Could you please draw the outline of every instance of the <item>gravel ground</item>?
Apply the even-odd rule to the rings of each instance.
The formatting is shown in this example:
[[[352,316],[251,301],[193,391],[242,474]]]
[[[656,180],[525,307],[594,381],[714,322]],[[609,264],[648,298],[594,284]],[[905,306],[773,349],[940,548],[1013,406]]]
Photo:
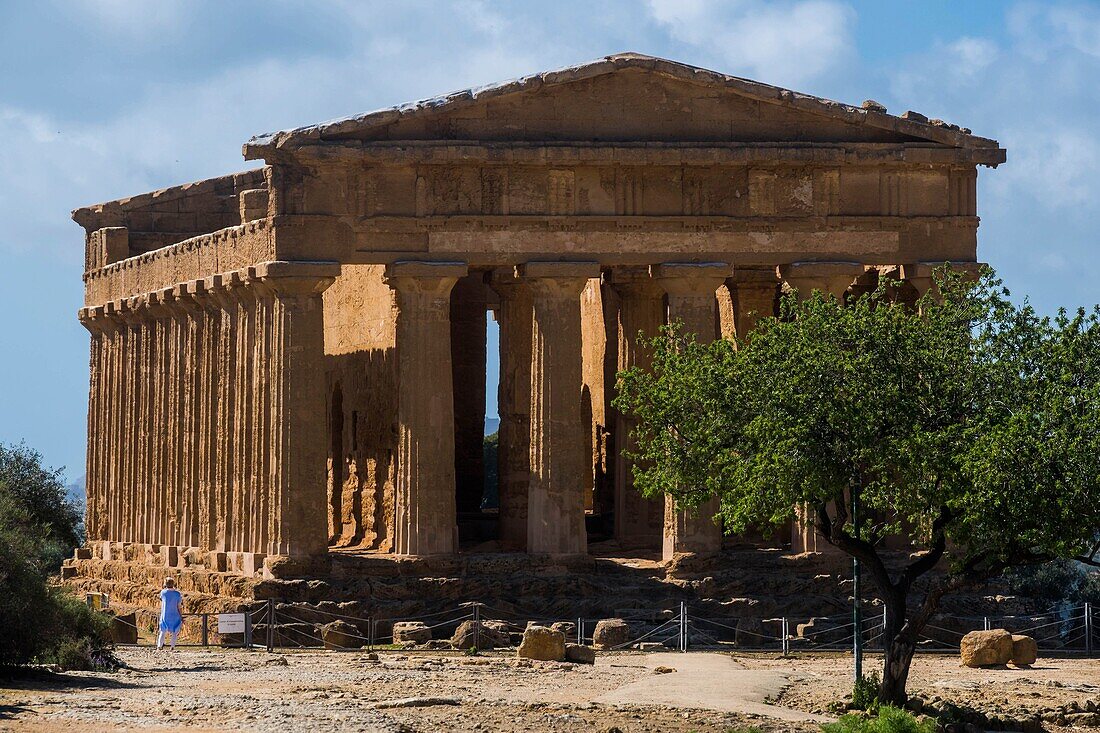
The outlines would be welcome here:
[[[771,721],[752,715],[648,705],[594,703],[590,701],[654,673],[641,654],[602,654],[596,666],[549,663],[521,663],[511,655],[467,657],[448,653],[380,653],[378,662],[365,653],[296,652],[281,654],[219,650],[180,650],[174,653],[132,648],[119,655],[130,668],[115,674],[72,673],[6,683],[0,710],[0,729],[39,731],[137,730],[148,731],[521,731],[528,733],[547,731],[674,731],[723,732],[753,725],[784,731],[814,731],[813,724]],[[397,701],[414,698],[444,698],[422,707],[386,707]]]
[[[723,732],[753,726],[766,731],[818,731],[813,722],[790,722],[757,715],[646,704],[593,702],[614,692],[639,688],[639,682],[656,673],[644,654],[603,654],[595,666],[548,663],[523,663],[506,654],[469,657],[456,654],[383,652],[378,655],[308,651],[273,654],[214,649],[157,652],[151,649],[127,648],[120,655],[129,668],[114,674],[44,674],[0,683],[0,730],[54,731],[123,730],[160,731],[522,731],[526,733],[557,731],[674,731]],[[961,667],[955,657],[926,655],[916,658],[909,688],[918,695],[1004,713],[1038,712],[1076,701],[1081,710],[1100,698],[1100,662],[1093,659],[1045,659],[1031,669],[972,670]],[[776,693],[779,705],[809,712],[824,712],[850,692],[850,657],[846,655],[803,655],[786,660],[774,654],[735,655],[736,668],[782,673],[790,684]],[[392,706],[411,697],[434,704],[411,707]],[[867,671],[880,666],[880,659],[868,657]]]
[[[1006,667],[983,669],[961,667],[957,655],[918,654],[913,663],[907,689],[911,696],[938,704],[944,701],[1000,718],[1058,717],[1052,713],[1059,708],[1068,708],[1069,712],[1057,720],[1044,720],[1043,725],[1048,731],[1077,725],[1083,730],[1100,725],[1100,716],[1087,712],[1100,709],[1100,660],[1077,657],[1059,658],[1042,658],[1031,668]],[[793,660],[785,660],[774,655],[738,656],[738,662],[751,669],[787,671],[791,683],[778,698],[778,704],[814,712],[828,712],[835,701],[850,699],[852,660],[849,654],[801,655]],[[864,665],[864,673],[881,670],[882,658],[878,655],[867,655]]]

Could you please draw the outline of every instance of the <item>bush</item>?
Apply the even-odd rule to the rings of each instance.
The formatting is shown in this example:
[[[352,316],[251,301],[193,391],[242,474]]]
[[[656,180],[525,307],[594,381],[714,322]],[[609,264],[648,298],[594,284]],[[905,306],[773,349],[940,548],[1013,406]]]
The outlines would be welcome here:
[[[39,661],[54,663],[64,669],[95,670],[115,670],[120,665],[112,650],[111,619],[108,615],[92,609],[65,588],[51,589],[52,618],[49,629],[43,629],[43,636],[47,640],[38,653]]]
[[[1087,572],[1083,566],[1074,561],[1063,559],[1037,565],[1016,567],[1002,577],[1012,594],[1045,600],[1050,602],[1067,601],[1076,603],[1085,602],[1097,602],[1100,598],[1100,573],[1095,571]]]
[[[878,693],[881,682],[878,672],[872,672],[868,675],[865,675],[856,680],[853,690],[852,703],[854,707],[873,713],[877,712],[879,707]]]
[[[877,716],[873,717],[853,714],[842,716],[837,723],[822,724],[822,730],[826,733],[935,733],[935,724],[932,720],[918,721],[910,712],[884,704],[879,708]]]
[[[11,447],[0,444],[0,666],[14,666],[35,662],[54,663],[66,669],[107,669],[119,666],[111,651],[110,620],[106,615],[92,610],[65,588],[51,588],[46,581],[81,540],[79,512],[69,499],[59,471],[42,467],[40,455],[24,446]]]

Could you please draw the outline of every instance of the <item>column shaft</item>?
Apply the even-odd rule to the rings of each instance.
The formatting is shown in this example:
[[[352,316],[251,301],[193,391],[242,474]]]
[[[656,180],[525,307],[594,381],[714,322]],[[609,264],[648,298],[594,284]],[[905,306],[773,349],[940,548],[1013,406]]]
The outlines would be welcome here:
[[[500,297],[499,320],[499,360],[498,409],[500,420],[498,439],[499,539],[502,551],[523,551],[527,549],[528,496],[530,480],[530,444],[532,297],[529,288],[509,270],[493,273],[492,286]]]
[[[386,279],[396,294],[396,349],[397,353],[399,450],[396,471],[394,552],[401,555],[447,554],[457,551],[457,529],[455,499],[455,444],[450,322],[450,293],[457,279],[466,275],[466,266],[461,263],[398,262],[387,267]]]
[[[668,295],[668,319],[670,323],[678,321],[682,323],[685,332],[694,334],[697,341],[706,343],[714,340],[717,334],[716,311],[717,306],[716,291],[730,273],[730,267],[724,263],[667,263],[653,268],[653,274]],[[687,553],[706,555],[720,552],[722,543],[722,529],[715,519],[720,507],[717,496],[707,500],[693,511],[677,507],[673,499],[666,496],[662,556],[665,561],[671,560],[676,554]]]
[[[530,451],[531,476],[528,503],[528,553],[581,554],[587,551],[584,486],[587,458],[584,453],[584,431],[589,428],[582,423],[581,400],[582,379],[580,294],[588,280],[599,275],[599,264],[584,262],[535,262],[520,266],[519,273],[530,285],[532,296]]]

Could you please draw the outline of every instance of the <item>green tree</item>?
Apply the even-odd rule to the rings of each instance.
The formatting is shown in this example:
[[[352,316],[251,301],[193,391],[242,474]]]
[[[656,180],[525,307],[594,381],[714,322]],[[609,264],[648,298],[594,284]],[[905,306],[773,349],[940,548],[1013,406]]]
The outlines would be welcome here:
[[[43,468],[40,454],[24,446],[7,446],[0,444],[0,666],[20,665],[35,660],[55,662],[67,668],[113,667],[116,663],[110,651],[110,619],[91,610],[65,588],[49,586],[48,579],[81,540],[79,510],[68,500],[61,471]]]
[[[27,557],[40,574],[55,572],[62,562],[82,540],[81,513],[75,504],[69,500],[63,478],[63,469],[48,469],[43,466],[41,455],[24,445],[8,446],[0,443],[0,531],[19,532]]]
[[[673,326],[653,342],[653,369],[621,372],[616,407],[637,417],[634,471],[638,488],[647,495],[670,494],[681,506],[696,507],[713,495],[720,497],[720,519],[728,533],[789,521],[796,505],[810,507],[812,521],[829,543],[860,560],[886,605],[886,654],[879,695],[883,703],[903,704],[910,665],[919,635],[945,594],[986,581],[1015,566],[1073,557],[1096,563],[1100,507],[1100,310],[1042,318],[1029,306],[1015,307],[990,271],[974,284],[941,272],[934,288],[913,308],[893,304],[897,283],[883,282],[875,292],[846,305],[818,293],[803,300],[793,294],[783,297],[779,318],[764,318],[746,339],[702,344]],[[924,551],[896,565],[881,548],[884,536],[904,531],[913,535]],[[854,495],[866,509],[857,528],[852,522]],[[946,572],[923,577],[938,566]]]

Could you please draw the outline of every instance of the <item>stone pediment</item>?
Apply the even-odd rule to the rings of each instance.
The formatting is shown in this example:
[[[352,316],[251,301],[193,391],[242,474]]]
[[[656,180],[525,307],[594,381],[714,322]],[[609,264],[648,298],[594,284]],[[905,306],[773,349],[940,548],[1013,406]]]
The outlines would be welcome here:
[[[920,144],[958,148],[994,149],[1004,158],[996,141],[971,135],[969,131],[912,113],[895,117],[878,109],[857,107],[667,60],[636,54],[619,54],[588,63],[324,123],[254,137],[243,147],[247,158],[268,158],[309,146],[400,141],[562,142],[571,141],[618,143],[656,142],[731,143],[851,143]]]

